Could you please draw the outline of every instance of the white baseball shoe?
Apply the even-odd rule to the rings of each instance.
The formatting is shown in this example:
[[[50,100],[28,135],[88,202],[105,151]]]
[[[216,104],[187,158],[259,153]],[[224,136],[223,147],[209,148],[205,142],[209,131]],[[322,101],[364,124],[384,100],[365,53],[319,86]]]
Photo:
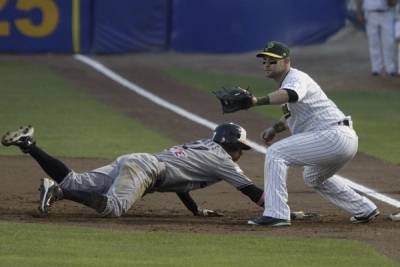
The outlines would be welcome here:
[[[32,145],[35,144],[34,135],[34,129],[33,127],[29,125],[30,126],[22,126],[16,130],[11,132],[7,132],[7,133],[3,135],[1,142],[4,146],[16,146],[20,148],[24,153],[27,153]]]
[[[399,212],[393,213],[389,215],[389,218],[393,221],[400,221],[400,210]]]
[[[58,184],[54,181],[48,178],[43,178],[40,185],[39,189],[40,195],[40,204],[38,208],[39,212],[43,215],[47,215],[52,204],[58,200],[60,200],[63,198],[63,194],[61,189]]]

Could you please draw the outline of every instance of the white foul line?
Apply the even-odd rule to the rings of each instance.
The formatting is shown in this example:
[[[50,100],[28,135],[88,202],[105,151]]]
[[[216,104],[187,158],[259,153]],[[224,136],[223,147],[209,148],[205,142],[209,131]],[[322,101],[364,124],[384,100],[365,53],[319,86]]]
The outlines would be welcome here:
[[[82,55],[74,55],[75,59],[90,66],[104,75],[120,84],[130,90],[163,107],[179,115],[197,123],[213,130],[217,125],[217,124],[201,117],[172,103],[167,101],[129,81],[97,61],[86,56]],[[335,175],[340,179],[344,180],[350,187],[371,197],[396,207],[400,207],[400,201],[398,201],[389,197],[379,193],[374,190],[356,183],[340,175]],[[249,145],[255,150],[260,153],[265,154],[267,148],[253,141],[248,140]]]

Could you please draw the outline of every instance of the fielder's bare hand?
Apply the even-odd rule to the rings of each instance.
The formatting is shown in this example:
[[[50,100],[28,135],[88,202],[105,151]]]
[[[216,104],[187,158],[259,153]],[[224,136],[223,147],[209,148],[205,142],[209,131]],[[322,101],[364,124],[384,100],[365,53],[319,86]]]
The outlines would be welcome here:
[[[271,127],[266,129],[261,133],[261,138],[267,146],[270,146],[272,144],[272,140],[275,138],[276,134],[275,128]]]

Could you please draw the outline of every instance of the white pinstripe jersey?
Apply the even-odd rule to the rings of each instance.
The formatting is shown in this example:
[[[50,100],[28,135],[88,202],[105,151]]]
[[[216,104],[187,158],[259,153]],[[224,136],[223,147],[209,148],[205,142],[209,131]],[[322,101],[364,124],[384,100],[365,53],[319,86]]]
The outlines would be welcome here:
[[[387,10],[389,7],[387,3],[387,0],[363,0],[363,9],[366,11],[384,10]]]
[[[289,129],[294,134],[304,132],[327,129],[346,118],[343,113],[326,95],[319,86],[310,76],[303,72],[294,68],[290,68],[280,87],[282,89],[290,89],[295,91],[298,96],[298,101],[296,102],[285,104],[283,108]]]

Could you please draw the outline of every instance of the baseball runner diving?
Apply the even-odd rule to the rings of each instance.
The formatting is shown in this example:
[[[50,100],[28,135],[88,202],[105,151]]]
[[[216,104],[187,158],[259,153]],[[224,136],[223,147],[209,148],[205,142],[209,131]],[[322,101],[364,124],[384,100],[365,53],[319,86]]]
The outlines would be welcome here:
[[[355,224],[368,222],[380,215],[377,207],[372,201],[356,192],[342,181],[334,176],[341,168],[355,156],[358,148],[358,137],[352,126],[352,120],[350,116],[346,116],[326,95],[317,83],[307,74],[291,66],[290,50],[285,44],[271,40],[262,51],[257,54],[263,64],[266,77],[275,81],[279,88],[266,96],[256,97],[247,90],[240,88],[225,89],[215,92],[222,105],[223,112],[227,113],[262,105],[282,105],[283,115],[281,119],[272,126],[262,132],[261,137],[268,147],[265,158],[264,175],[265,207],[261,217],[247,221],[250,225],[287,226],[291,224],[288,202],[287,181],[287,171],[290,166],[304,166],[303,178],[306,185],[314,189],[324,198],[352,215],[350,221]],[[275,135],[286,130],[290,130],[292,135],[272,144]]]
[[[3,136],[1,141],[4,146],[17,146],[24,152],[32,156],[51,179],[45,178],[41,180],[40,189],[40,200],[39,211],[45,216],[48,212],[53,202],[65,199],[86,205],[105,217],[119,217],[128,211],[134,203],[148,193],[157,192],[176,192],[179,198],[188,209],[196,216],[224,216],[220,212],[198,207],[196,203],[190,196],[190,191],[206,187],[223,180],[231,184],[258,205],[264,207],[263,190],[255,186],[236,163],[242,155],[242,151],[251,149],[246,143],[246,131],[239,125],[232,123],[224,123],[217,126],[214,131],[211,139],[203,139],[172,147],[156,154],[142,153],[134,153],[121,156],[108,165],[97,169],[81,173],[75,172],[59,160],[49,155],[37,145],[34,136],[34,128],[30,126],[21,127],[15,131],[8,132]],[[292,214],[292,219],[304,218],[307,214],[297,212]]]

